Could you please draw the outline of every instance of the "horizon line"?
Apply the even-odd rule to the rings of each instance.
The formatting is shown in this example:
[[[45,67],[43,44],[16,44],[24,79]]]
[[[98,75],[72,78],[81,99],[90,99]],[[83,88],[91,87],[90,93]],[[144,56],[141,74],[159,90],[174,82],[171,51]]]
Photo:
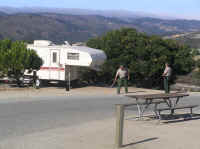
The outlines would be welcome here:
[[[75,8],[63,7],[59,7],[43,6],[17,6],[19,7],[15,6],[8,6],[4,5],[6,6],[0,6],[0,8],[10,8],[17,9],[30,8],[49,9],[74,9],[86,11],[123,11],[129,13],[134,13],[132,14],[137,13],[134,15],[144,15],[143,17],[157,18],[169,20],[177,20],[175,19],[180,20],[180,19],[183,20],[195,20],[200,21],[200,17],[184,16],[185,15],[181,16],[180,16],[176,14],[164,13],[159,14],[152,12],[148,12],[136,10],[136,11],[125,9],[100,9],[84,8]],[[152,14],[154,16],[151,16]],[[148,16],[149,14],[150,16]]]

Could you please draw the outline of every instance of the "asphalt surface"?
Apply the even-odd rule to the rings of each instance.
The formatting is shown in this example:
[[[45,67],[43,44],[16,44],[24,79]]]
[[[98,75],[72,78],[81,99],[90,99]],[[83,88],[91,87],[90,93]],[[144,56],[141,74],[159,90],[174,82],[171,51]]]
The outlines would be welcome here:
[[[17,98],[8,98],[0,100],[0,140],[7,139],[12,137],[21,136],[32,133],[37,132],[46,131],[44,130],[66,127],[74,125],[80,125],[83,123],[91,121],[104,119],[109,118],[114,116],[114,105],[117,103],[125,102],[127,101],[120,96],[112,96],[108,97],[104,96],[86,96],[82,97],[78,96],[64,96],[50,97],[46,97],[39,97],[21,98],[23,97]]]
[[[99,95],[97,96],[61,96],[49,97],[51,96],[42,97],[10,98],[4,98],[0,97],[0,141],[7,139],[37,132],[40,132],[57,128],[65,128],[74,125],[80,125],[86,122],[105,119],[110,118],[115,116],[115,104],[131,102],[131,100],[122,96],[109,96]],[[180,101],[183,103],[188,103],[188,99],[190,104],[200,104],[199,95],[192,95]],[[131,111],[135,113],[137,109],[132,106]]]

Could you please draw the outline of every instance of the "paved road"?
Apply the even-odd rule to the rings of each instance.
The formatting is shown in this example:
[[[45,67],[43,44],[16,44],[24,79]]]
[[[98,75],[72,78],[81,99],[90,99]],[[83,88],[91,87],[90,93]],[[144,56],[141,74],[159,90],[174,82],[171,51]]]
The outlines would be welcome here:
[[[77,96],[59,96],[57,97],[49,97],[23,98],[17,99],[19,98],[11,98],[4,100],[0,99],[0,141],[6,139],[10,137],[21,136],[32,133],[44,131],[50,129],[66,127],[73,125],[79,125],[82,123],[95,120],[99,120],[107,118],[114,116],[114,104],[119,103],[126,100],[121,98],[123,97],[117,96],[113,97],[97,96],[96,97],[88,96],[81,97]]]
[[[130,102],[130,100],[125,98],[121,96],[105,96],[100,96],[67,96],[47,97],[49,96],[43,97],[18,98],[0,99],[0,141],[14,137],[23,136],[27,134],[31,134],[35,132],[39,132],[57,128],[65,128],[74,125],[79,125],[83,123],[96,120],[100,120],[112,117],[114,116],[114,104],[126,102]],[[200,104],[199,95],[193,95],[189,97],[191,103],[196,103]],[[188,102],[185,98],[185,100],[181,102]],[[131,110],[136,111],[136,107]]]

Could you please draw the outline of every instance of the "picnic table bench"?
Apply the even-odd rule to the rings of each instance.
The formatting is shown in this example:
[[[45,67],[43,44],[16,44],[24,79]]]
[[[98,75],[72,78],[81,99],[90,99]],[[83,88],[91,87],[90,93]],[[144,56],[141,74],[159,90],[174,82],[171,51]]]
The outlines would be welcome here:
[[[173,107],[163,108],[159,108],[155,110],[159,113],[158,114],[160,121],[162,119],[161,115],[161,111],[166,111],[167,110],[171,111],[172,115],[174,112],[174,110],[181,109],[190,109],[190,113],[192,117],[193,112],[193,108],[195,108],[199,106],[197,105],[187,105],[183,106],[184,105],[180,106]]]
[[[175,109],[187,109],[189,108],[191,113],[192,113],[192,109],[198,106],[199,105],[191,105],[177,106],[177,103],[178,105],[180,99],[184,97],[189,96],[189,94],[183,93],[164,93],[160,94],[154,94],[136,95],[125,95],[128,97],[136,100],[135,106],[136,105],[137,105],[138,111],[138,116],[139,118],[143,117],[143,114],[148,107],[152,104],[154,104],[154,111],[153,111],[158,118],[161,119],[161,111],[165,111],[167,110],[171,111],[171,114],[173,114]],[[167,105],[167,109],[166,107],[162,108],[158,108],[158,105],[162,103],[164,103]],[[142,101],[144,102],[141,102]]]

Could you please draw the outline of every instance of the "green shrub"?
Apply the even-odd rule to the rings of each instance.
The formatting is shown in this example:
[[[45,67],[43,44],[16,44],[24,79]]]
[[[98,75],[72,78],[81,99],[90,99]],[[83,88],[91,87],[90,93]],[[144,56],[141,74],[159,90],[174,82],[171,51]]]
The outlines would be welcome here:
[[[161,76],[163,72],[165,62],[168,62],[171,66],[173,70],[172,82],[175,80],[177,75],[182,75],[187,74],[192,71],[195,65],[195,62],[193,58],[196,52],[192,49],[187,46],[180,44],[173,40],[165,40],[160,37],[156,36],[147,36],[146,34],[137,32],[135,29],[129,28],[123,28],[123,29],[111,31],[104,35],[104,36],[91,39],[86,43],[90,47],[104,50],[107,56],[107,60],[103,66],[102,71],[95,74],[98,79],[94,77],[90,77],[90,79],[95,78],[96,82],[100,81],[104,81],[106,83],[110,83],[114,77],[117,69],[121,63],[129,68],[131,78],[130,83],[138,86],[151,88],[154,87],[158,87],[162,86],[162,78]],[[90,76],[93,74],[85,74]]]

